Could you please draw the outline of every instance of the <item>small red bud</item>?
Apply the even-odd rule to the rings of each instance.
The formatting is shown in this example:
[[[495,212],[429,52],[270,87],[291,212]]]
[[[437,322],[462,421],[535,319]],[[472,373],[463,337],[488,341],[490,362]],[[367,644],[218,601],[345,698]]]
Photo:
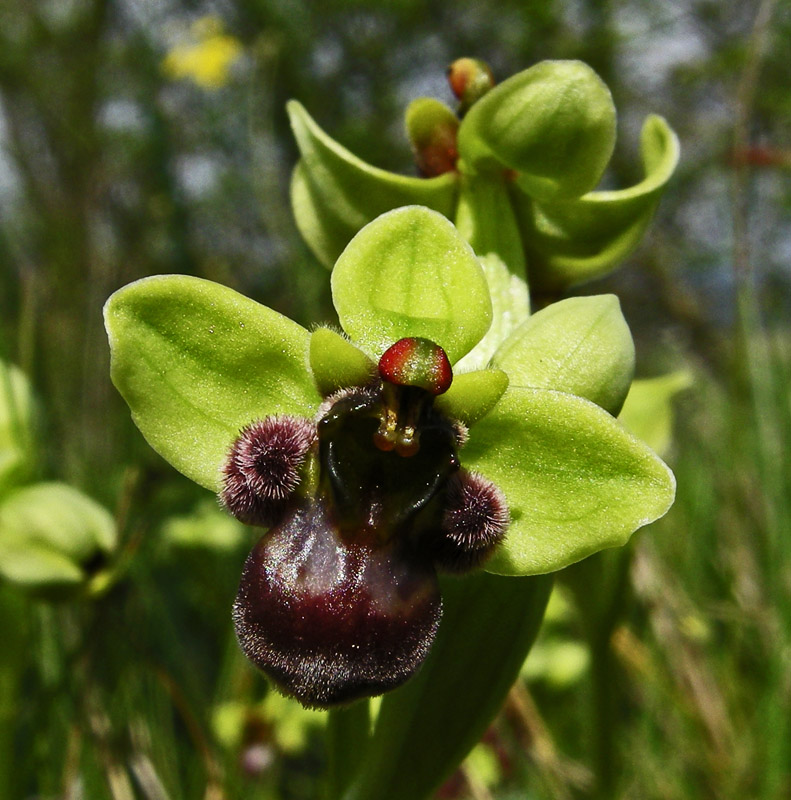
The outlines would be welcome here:
[[[415,386],[423,389],[436,396],[447,391],[452,381],[452,369],[445,351],[438,345],[427,339],[416,337],[410,337],[399,340],[385,351],[379,362],[379,374],[382,379],[393,384],[403,386]]]
[[[458,158],[457,135],[459,120],[455,113],[443,103],[431,98],[418,98],[411,103],[406,112],[406,126],[419,171],[426,177],[433,177],[455,170]]]
[[[482,60],[465,57],[458,59],[451,64],[447,73],[449,83],[452,90],[460,102],[459,112],[462,116],[470,107],[474,103],[490,90],[495,84],[494,76],[489,66]]]

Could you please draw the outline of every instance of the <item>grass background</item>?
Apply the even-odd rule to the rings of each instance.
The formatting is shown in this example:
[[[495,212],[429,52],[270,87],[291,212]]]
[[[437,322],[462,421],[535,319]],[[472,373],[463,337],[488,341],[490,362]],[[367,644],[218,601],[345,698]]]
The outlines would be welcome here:
[[[611,87],[619,113],[619,141],[606,184],[626,185],[635,178],[638,130],[646,113],[661,113],[681,135],[683,157],[646,241],[617,274],[579,289],[581,293],[617,292],[635,336],[642,377],[684,368],[695,380],[675,401],[672,442],[667,457],[678,477],[678,501],[666,518],[636,536],[632,547],[580,567],[590,592],[580,597],[563,577],[541,640],[486,739],[440,793],[445,798],[786,798],[791,792],[791,484],[786,466],[791,436],[789,307],[791,299],[791,97],[787,45],[791,32],[788,2],[540,0],[536,2],[367,2],[282,3],[277,0],[0,2],[0,356],[25,370],[38,397],[38,478],[69,481],[105,505],[118,521],[126,572],[110,593],[95,602],[45,603],[0,584],[0,798],[313,798],[325,764],[321,718],[272,695],[243,660],[233,638],[228,611],[250,541],[245,531],[216,513],[214,502],[149,451],[109,382],[108,354],[99,310],[113,289],[144,275],[177,271],[219,280],[305,323],[332,319],[327,275],[300,242],[289,213],[286,186],[296,155],[283,108],[288,97],[298,98],[330,134],[371,163],[405,172],[413,169],[401,119],[409,99],[426,94],[450,101],[444,66],[461,54],[483,57],[502,78],[543,58],[583,58]],[[217,52],[197,51],[205,72],[171,55],[226,33],[236,56],[226,71]]]

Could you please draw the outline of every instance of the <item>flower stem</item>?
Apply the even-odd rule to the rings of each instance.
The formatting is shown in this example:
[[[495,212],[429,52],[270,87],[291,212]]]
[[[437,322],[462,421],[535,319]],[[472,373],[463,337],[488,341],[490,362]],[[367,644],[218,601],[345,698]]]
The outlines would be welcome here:
[[[349,786],[357,773],[364,757],[370,735],[370,717],[369,702],[366,698],[348,706],[330,710],[328,720],[328,753],[327,794],[328,800],[338,800]]]

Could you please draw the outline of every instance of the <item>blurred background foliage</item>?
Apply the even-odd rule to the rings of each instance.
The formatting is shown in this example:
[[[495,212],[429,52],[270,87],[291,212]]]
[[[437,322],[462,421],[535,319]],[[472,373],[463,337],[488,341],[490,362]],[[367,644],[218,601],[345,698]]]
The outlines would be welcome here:
[[[28,376],[35,445],[24,457],[26,481],[65,481],[112,512],[120,543],[108,582],[70,602],[49,603],[0,581],[0,798],[313,798],[324,763],[322,719],[271,693],[237,651],[228,614],[250,535],[147,448],[110,383],[101,307],[112,290],[148,274],[179,272],[219,280],[306,324],[332,320],[328,276],[299,240],[288,206],[288,181],[297,156],[284,111],[285,100],[297,97],[328,133],[371,164],[415,174],[402,119],[408,101],[422,94],[453,102],[443,74],[448,63],[462,54],[486,59],[500,79],[545,58],[580,58],[591,64],[611,88],[619,114],[619,142],[605,185],[626,186],[638,175],[638,134],[647,112],[663,114],[681,136],[683,159],[644,243],[616,275],[580,288],[581,293],[617,292],[635,336],[641,377],[680,371],[681,377],[659,380],[640,417],[677,473],[680,494],[672,512],[623,551],[583,563],[573,581],[561,578],[543,633],[500,717],[439,796],[446,798],[786,798],[791,790],[791,475],[785,468],[791,437],[791,331],[791,92],[791,5],[786,1],[642,0],[359,1],[249,0],[0,0],[0,358]],[[4,371],[0,391],[8,402],[16,390]],[[0,446],[12,423],[0,413]],[[93,577],[107,565],[85,562]],[[672,419],[664,410],[676,390]]]

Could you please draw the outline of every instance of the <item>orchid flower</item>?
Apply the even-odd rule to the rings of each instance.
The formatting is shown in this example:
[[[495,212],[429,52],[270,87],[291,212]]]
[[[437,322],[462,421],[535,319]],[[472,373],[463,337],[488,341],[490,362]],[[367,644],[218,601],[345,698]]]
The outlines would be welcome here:
[[[432,646],[443,607],[437,573],[483,569],[501,575],[535,575],[555,571],[601,549],[623,544],[636,529],[662,516],[673,502],[674,478],[665,463],[614,419],[628,391],[635,361],[632,340],[614,296],[573,298],[533,315],[504,339],[485,367],[467,371],[458,367],[492,326],[492,301],[484,271],[472,248],[444,216],[427,208],[413,205],[384,213],[351,237],[331,272],[332,296],[343,333],[325,326],[309,331],[276,312],[214,282],[178,275],[147,277],[117,291],[106,303],[105,318],[112,351],[112,377],[148,443],[177,469],[217,495],[228,510],[247,523],[268,528],[246,561],[234,610],[237,635],[246,654],[284,691],[309,706],[328,707],[391,690],[416,672]]]

